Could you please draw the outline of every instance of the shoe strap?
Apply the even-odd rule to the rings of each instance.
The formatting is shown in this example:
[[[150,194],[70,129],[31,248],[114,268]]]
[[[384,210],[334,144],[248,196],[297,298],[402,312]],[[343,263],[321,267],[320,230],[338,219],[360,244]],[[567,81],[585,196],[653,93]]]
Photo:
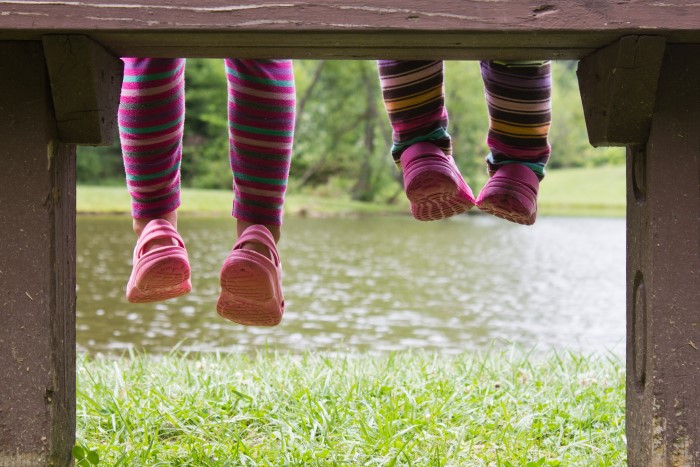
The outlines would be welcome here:
[[[280,265],[280,260],[274,239],[270,231],[262,225],[256,224],[251,226],[250,226],[241,234],[233,248],[234,250],[241,249],[242,245],[248,242],[258,243],[267,247],[273,257],[275,265]]]
[[[142,256],[145,245],[155,239],[174,239],[180,248],[185,248],[184,241],[177,231],[168,221],[161,219],[153,219],[145,227],[137,243],[137,257]]]

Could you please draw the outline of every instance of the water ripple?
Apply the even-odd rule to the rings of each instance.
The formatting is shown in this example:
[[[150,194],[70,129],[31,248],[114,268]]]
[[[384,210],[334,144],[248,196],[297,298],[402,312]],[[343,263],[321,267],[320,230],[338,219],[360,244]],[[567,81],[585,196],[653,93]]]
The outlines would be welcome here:
[[[221,319],[213,309],[219,292],[218,272],[234,241],[234,225],[231,219],[183,218],[179,223],[190,254],[193,273],[193,293],[165,303],[133,305],[124,300],[124,287],[129,274],[134,239],[129,218],[78,218],[78,346],[89,352],[119,352],[132,348],[158,353],[180,346],[182,350],[245,352],[266,348],[296,352],[308,349],[339,352],[349,349],[374,353],[410,349],[426,349],[452,353],[516,344],[541,349],[573,349],[587,352],[624,351],[625,313],[625,223],[623,219],[592,219],[540,218],[534,227],[517,226],[488,216],[464,216],[444,222],[420,223],[407,218],[335,219],[288,219],[280,249],[283,260],[286,311],[283,323],[275,328],[245,328]]]

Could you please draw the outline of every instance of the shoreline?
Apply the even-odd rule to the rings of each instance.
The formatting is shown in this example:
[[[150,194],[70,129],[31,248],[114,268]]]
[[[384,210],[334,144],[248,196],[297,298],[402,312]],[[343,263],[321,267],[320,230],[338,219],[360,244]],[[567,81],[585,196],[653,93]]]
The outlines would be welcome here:
[[[542,217],[554,216],[561,217],[626,217],[626,178],[624,166],[605,166],[601,167],[550,170],[540,189],[538,214]],[[324,193],[324,196],[298,192],[290,188],[286,195],[285,216],[319,218],[381,216],[410,216],[409,204],[404,195],[396,196],[391,204],[380,202],[363,202],[351,200],[348,194],[343,192]],[[77,211],[80,216],[119,215],[129,216],[130,212],[130,197],[123,186],[91,186],[79,184],[77,188]],[[178,212],[189,215],[221,217],[230,215],[233,196],[231,190],[183,188]],[[473,209],[467,215],[480,215],[479,210]]]
[[[607,208],[600,209],[593,206],[560,206],[552,208],[546,206],[540,208],[538,212],[538,218],[549,217],[574,217],[589,218],[593,217],[606,218],[625,218],[625,207]],[[339,218],[356,218],[394,216],[401,217],[410,217],[410,211],[400,212],[393,210],[388,210],[384,212],[379,210],[374,212],[352,211],[331,213],[322,211],[304,212],[285,212],[285,217],[304,218],[322,218],[326,219]],[[130,212],[111,210],[99,211],[89,210],[87,211],[77,211],[77,217],[130,217]],[[226,212],[206,211],[199,211],[180,209],[178,213],[193,217],[211,218],[230,217],[230,213]],[[476,208],[460,216],[489,216],[489,214],[482,212]]]

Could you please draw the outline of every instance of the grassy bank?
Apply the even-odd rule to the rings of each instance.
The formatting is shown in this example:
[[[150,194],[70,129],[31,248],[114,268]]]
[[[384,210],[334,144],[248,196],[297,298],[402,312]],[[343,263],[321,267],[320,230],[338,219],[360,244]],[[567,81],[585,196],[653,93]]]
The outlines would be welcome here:
[[[541,215],[625,216],[625,187],[624,166],[575,169],[551,170],[542,184],[539,205]],[[346,197],[322,198],[293,193],[288,193],[286,209],[287,213],[314,216],[337,216],[359,214],[407,214],[408,204],[404,196],[400,196],[396,204],[365,203],[353,201]],[[106,187],[78,186],[77,208],[79,213],[128,213],[130,202],[128,195],[123,187]],[[223,190],[184,189],[182,195],[181,213],[200,213],[214,215],[227,215],[231,208],[231,192]]]
[[[543,215],[568,215],[625,217],[626,207],[626,183],[624,166],[606,166],[604,167],[550,170],[541,185],[539,201],[539,212]]]
[[[287,197],[285,209],[286,214],[295,215],[320,216],[338,216],[360,214],[406,214],[409,204],[402,199],[400,204],[391,205],[353,201],[348,198],[326,198],[290,193]],[[87,186],[79,185],[77,191],[77,211],[82,214],[128,214],[130,207],[130,198],[124,187],[107,187]],[[232,207],[232,192],[223,190],[189,189],[185,188],[182,192],[180,213],[199,214],[222,216],[228,216]]]
[[[571,355],[536,358],[506,354],[448,357],[404,353],[381,357],[361,355],[339,356],[304,355],[300,357],[270,354],[249,358],[241,355],[171,356],[160,357],[134,356],[116,361],[81,357],[78,362],[78,447],[86,453],[95,450],[101,465],[284,466],[378,465],[463,466],[490,465],[508,466],[625,465],[624,416],[624,364],[615,358],[596,358]]]

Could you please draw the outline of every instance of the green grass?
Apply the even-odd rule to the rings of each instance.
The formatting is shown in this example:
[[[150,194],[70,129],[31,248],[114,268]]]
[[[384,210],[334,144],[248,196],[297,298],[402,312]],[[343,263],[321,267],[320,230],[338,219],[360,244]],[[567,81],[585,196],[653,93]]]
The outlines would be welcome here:
[[[540,358],[512,353],[452,356],[403,353],[379,357],[366,355],[330,356],[307,354],[297,357],[270,353],[253,357],[238,354],[191,356],[176,354],[156,358],[138,354],[115,360],[78,358],[78,451],[96,451],[101,465],[118,466],[167,465],[188,466],[486,466],[626,466],[624,430],[624,364],[615,357],[587,357],[570,354]]]
[[[550,170],[541,185],[538,203],[539,212],[544,215],[587,215],[624,217],[626,210],[626,182],[624,166],[603,166],[603,167],[568,169]]]
[[[100,214],[117,213],[129,214],[131,203],[130,197],[125,187],[103,186],[93,186],[77,185],[77,212],[82,213],[96,213]],[[222,190],[185,189],[181,193],[182,203],[181,212],[196,212],[225,215],[231,211],[232,196],[231,192]]]
[[[353,201],[348,198],[327,198],[298,194],[287,194],[285,212],[292,215],[311,216],[338,216],[372,214],[404,214],[408,212],[408,202],[402,198],[400,203],[391,205]],[[128,214],[130,209],[130,197],[124,187],[100,186],[92,186],[78,185],[77,190],[77,209],[80,214]],[[182,189],[181,199],[182,203],[179,212],[184,213],[228,216],[232,207],[232,192],[224,190],[189,189]]]
[[[550,170],[540,189],[539,209],[540,215],[605,216],[614,216],[623,217],[625,213],[625,168],[621,166],[607,166],[604,167]],[[317,197],[300,194],[290,193],[287,197],[286,214],[312,216],[333,216],[387,214],[408,214],[408,204],[404,196],[400,196],[398,202],[394,205],[352,201],[347,197]],[[128,213],[130,208],[130,198],[124,187],[99,187],[78,185],[77,208],[79,213]],[[232,195],[228,190],[183,189],[180,213],[198,213],[210,215],[228,215],[231,209]]]

